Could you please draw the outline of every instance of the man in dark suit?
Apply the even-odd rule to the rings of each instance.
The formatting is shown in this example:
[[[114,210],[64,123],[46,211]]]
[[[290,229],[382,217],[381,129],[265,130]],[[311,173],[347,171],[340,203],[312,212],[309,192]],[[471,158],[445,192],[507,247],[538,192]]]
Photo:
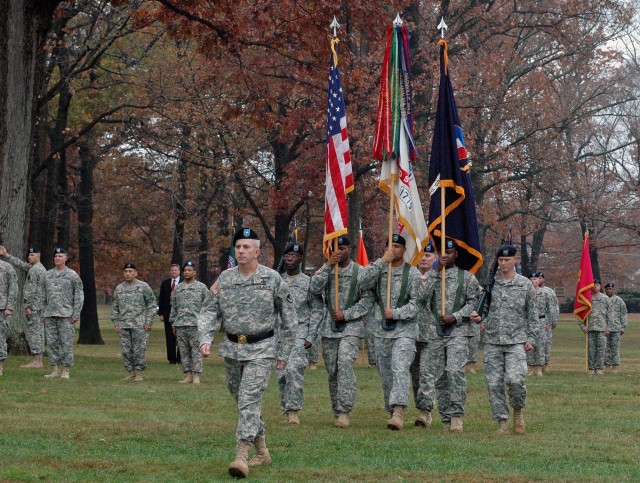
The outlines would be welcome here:
[[[171,303],[171,297],[177,285],[183,281],[180,275],[180,266],[176,264],[172,264],[170,268],[170,278],[163,281],[160,288],[159,301],[159,309],[158,313],[161,319],[164,323],[167,351],[167,357],[170,364],[177,364],[180,360],[179,350],[177,348],[176,337],[173,333],[170,321]]]

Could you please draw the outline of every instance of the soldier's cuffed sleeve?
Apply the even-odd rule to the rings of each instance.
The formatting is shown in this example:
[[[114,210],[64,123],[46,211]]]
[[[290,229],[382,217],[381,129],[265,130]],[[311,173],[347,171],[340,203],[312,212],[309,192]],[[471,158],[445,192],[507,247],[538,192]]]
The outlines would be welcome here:
[[[222,322],[222,315],[219,304],[219,296],[211,294],[211,296],[206,299],[200,311],[198,318],[198,332],[199,346],[206,344],[212,344],[216,332],[220,329]]]
[[[527,340],[530,344],[535,346],[536,341],[539,337],[540,327],[535,290],[530,283],[527,288],[526,297],[527,318],[525,331]]]
[[[290,292],[288,284],[282,280],[276,292],[276,309],[279,313],[280,317],[278,318],[280,325],[279,331],[281,344],[279,344],[278,351],[275,359],[287,361],[292,348],[298,324],[294,300]]]
[[[147,284],[144,290],[144,297],[146,305],[146,320],[145,324],[149,326],[153,326],[153,320],[156,314],[157,310],[157,306],[155,296],[150,286]]]
[[[73,299],[73,309],[72,318],[80,319],[80,315],[84,302],[84,298],[83,285],[82,281],[78,275],[74,276],[73,287],[74,292]]]
[[[12,255],[10,255],[5,259],[15,267],[25,272],[28,272],[31,268],[31,264],[20,259],[19,258]]]
[[[119,293],[117,289],[114,293],[114,294],[111,306],[111,319],[114,325],[115,326],[116,326],[120,325],[119,318],[120,311],[119,304]]]
[[[375,303],[375,293],[371,290],[364,290],[361,295],[358,301],[351,307],[343,311],[345,321],[357,320],[361,318],[370,312],[373,307]]]

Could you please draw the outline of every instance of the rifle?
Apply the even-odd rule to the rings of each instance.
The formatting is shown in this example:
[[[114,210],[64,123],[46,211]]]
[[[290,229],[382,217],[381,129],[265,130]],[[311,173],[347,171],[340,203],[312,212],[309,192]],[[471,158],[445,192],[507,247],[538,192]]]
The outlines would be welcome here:
[[[483,292],[479,301],[476,311],[481,318],[486,306],[487,313],[491,303],[491,294],[495,281],[495,275],[497,271],[498,267],[498,257],[496,254],[493,265],[486,277],[483,286]]]

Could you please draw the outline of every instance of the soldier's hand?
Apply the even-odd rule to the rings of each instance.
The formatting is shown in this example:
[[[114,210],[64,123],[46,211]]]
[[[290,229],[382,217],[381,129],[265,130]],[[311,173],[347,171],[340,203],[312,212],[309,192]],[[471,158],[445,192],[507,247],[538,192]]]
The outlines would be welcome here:
[[[304,348],[307,349],[311,348],[312,347],[312,343],[310,341],[306,340],[304,342]]]
[[[119,325],[115,325],[114,328],[116,333],[119,333],[120,331],[120,327]]]
[[[202,344],[200,347],[200,352],[201,354],[204,358],[209,357],[211,345],[209,344]]]
[[[394,258],[394,254],[393,249],[386,249],[381,259],[382,262],[384,263],[388,263],[392,262]]]
[[[175,336],[177,335],[177,331],[175,327],[173,327],[172,330],[173,335]]]
[[[72,317],[72,324],[74,324],[78,322],[79,320],[80,319],[76,317]]]
[[[446,315],[441,315],[439,319],[441,325],[447,326],[452,325],[456,323],[456,319],[455,316],[448,314],[444,314]]]
[[[161,321],[165,322],[164,321],[164,318],[162,314],[159,315]]]
[[[588,330],[586,326],[585,327],[581,327],[581,331],[585,334],[589,333],[588,332]]]
[[[281,370],[285,369],[286,365],[286,361],[281,360],[277,360],[276,365],[276,369]]]
[[[480,323],[480,329],[481,333],[483,331],[485,331],[486,327],[483,323]]]
[[[330,266],[333,265],[337,265],[339,261],[340,257],[339,253],[337,251],[333,253],[332,254],[329,259],[328,263]]]
[[[25,314],[28,318],[29,317],[32,315],[32,310],[29,308],[25,308]]]
[[[385,319],[389,320],[393,320],[393,309],[391,308],[386,308],[384,311],[384,315]]]
[[[605,336],[608,336],[606,337],[610,336],[611,333],[610,330],[605,330]]]
[[[482,319],[478,313],[475,310],[471,312],[470,317],[471,322],[478,324],[480,323]]]
[[[0,246],[0,255],[6,257],[8,256],[8,253],[5,247],[1,245]]]
[[[6,309],[4,312],[5,316],[6,314],[7,316],[12,315],[13,311],[9,309]]]
[[[534,346],[530,343],[529,342],[525,342],[524,346],[525,352],[529,352],[534,350]]]
[[[339,321],[344,321],[344,314],[343,310],[340,309],[336,310],[334,308],[333,312],[333,316],[334,320]]]
[[[148,324],[146,324],[143,326],[144,330],[148,332],[152,330],[152,326]]]

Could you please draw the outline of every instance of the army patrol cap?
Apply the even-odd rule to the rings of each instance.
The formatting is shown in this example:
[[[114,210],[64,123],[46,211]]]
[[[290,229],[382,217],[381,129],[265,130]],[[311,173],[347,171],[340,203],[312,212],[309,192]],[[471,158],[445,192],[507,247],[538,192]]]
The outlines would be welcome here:
[[[30,254],[35,253],[41,253],[39,248],[33,247],[29,247],[28,249],[28,253]]]
[[[351,241],[345,236],[339,236],[338,239],[338,246],[349,246],[351,245]]]
[[[406,247],[406,239],[402,236],[398,234],[393,234],[392,237],[392,243],[397,243],[401,245]]]
[[[250,239],[259,240],[259,236],[250,228],[241,228],[241,229],[237,231],[234,237],[234,245],[238,240],[245,239]]]
[[[196,265],[192,261],[188,261],[182,266],[183,270],[187,267],[192,267],[190,268],[196,269]]]
[[[605,288],[615,288],[615,284],[611,282],[608,282],[605,286]]]
[[[498,250],[496,255],[498,256],[496,257],[514,257],[517,253],[517,249],[515,246],[511,245],[502,245]]]
[[[127,263],[125,264],[124,265],[123,270],[130,269],[137,270],[137,267],[132,263]]]
[[[67,254],[67,252],[64,248],[58,247],[57,246],[54,250],[54,255],[57,254]]]
[[[300,244],[296,243],[289,243],[285,248],[283,254],[286,254],[290,252],[293,252],[301,255],[303,252],[303,248]]]
[[[430,241],[424,248],[424,252],[427,253],[434,253],[435,251],[435,249],[432,243]]]

